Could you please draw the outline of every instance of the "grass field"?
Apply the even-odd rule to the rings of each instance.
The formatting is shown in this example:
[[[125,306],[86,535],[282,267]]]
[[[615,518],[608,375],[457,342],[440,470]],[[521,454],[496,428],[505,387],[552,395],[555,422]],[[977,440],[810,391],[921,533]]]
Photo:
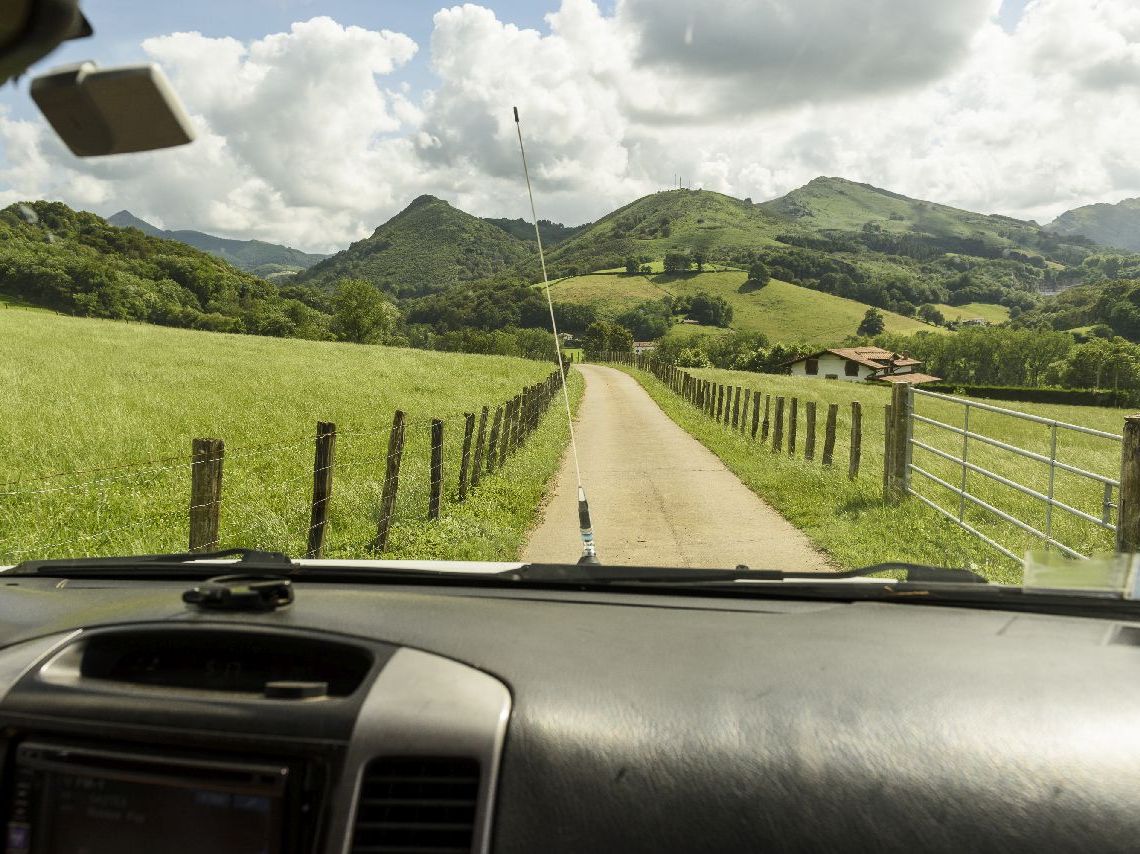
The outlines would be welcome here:
[[[221,545],[274,548],[301,555],[307,535],[316,420],[335,421],[338,431],[328,556],[365,556],[375,529],[390,424],[396,407],[407,412],[407,432],[396,517],[385,557],[508,559],[515,557],[568,437],[565,421],[553,406],[529,441],[464,504],[454,502],[464,412],[503,402],[550,372],[551,364],[516,359],[206,333],[0,309],[0,448],[0,564],[29,557],[174,551],[186,549],[191,439],[207,436],[226,440]],[[426,524],[431,417],[444,418],[444,506],[440,523]],[[582,386],[575,372],[572,385],[576,400]]]
[[[601,312],[616,315],[645,301],[670,296],[692,295],[702,291],[724,297],[734,308],[733,330],[764,333],[773,341],[795,341],[832,346],[856,332],[868,306],[858,302],[776,280],[756,291],[742,292],[747,275],[740,271],[677,275],[590,274],[561,280],[551,286],[552,297],[558,301],[595,305]],[[920,331],[940,331],[937,327],[884,310],[887,333],[911,334]],[[693,335],[687,328],[674,328],[669,335]]]
[[[800,379],[711,369],[692,373],[715,382],[739,385],[774,397],[778,395],[800,398],[797,458],[778,453],[714,422],[681,400],[647,372],[631,371],[669,415],[723,460],[744,481],[846,567],[858,567],[886,561],[906,561],[945,566],[969,566],[1000,582],[1020,582],[1020,569],[1007,558],[913,498],[895,506],[883,504],[884,409],[891,390],[862,384]],[[1113,478],[1119,476],[1120,444],[1085,435],[1061,433],[1058,443],[1058,459]],[[1004,416],[973,411],[969,429],[1039,453],[1049,454],[1049,428]],[[1042,492],[1048,489],[1048,467],[1039,463],[977,444],[970,451],[970,461]],[[1042,530],[1046,524],[1044,506],[973,472],[966,483],[970,492]],[[1010,404],[1006,407],[1119,434],[1126,410],[1034,404]],[[1112,534],[1055,509],[1052,529],[1059,540],[1084,553],[1112,550]],[[1018,554],[1040,545],[1039,541],[967,503],[964,519]],[[1054,495],[1079,509],[1101,516],[1102,487],[1059,471]],[[847,471],[852,399],[860,401],[863,411],[862,457],[859,478],[849,481]],[[840,404],[834,468],[821,466],[823,421],[828,403]],[[805,426],[804,403],[812,399],[820,406],[815,463],[802,461]],[[919,396],[916,411],[921,415],[961,426],[962,407]],[[920,423],[914,438],[952,454],[961,452],[961,437]],[[914,463],[954,484],[960,481],[961,468],[917,448]],[[957,497],[914,474],[914,488],[941,505],[957,511]]]
[[[939,310],[947,321],[980,319],[992,324],[1003,323],[1009,319],[1009,309],[1005,306],[995,304],[974,302],[956,306],[945,304],[935,304],[935,308]]]

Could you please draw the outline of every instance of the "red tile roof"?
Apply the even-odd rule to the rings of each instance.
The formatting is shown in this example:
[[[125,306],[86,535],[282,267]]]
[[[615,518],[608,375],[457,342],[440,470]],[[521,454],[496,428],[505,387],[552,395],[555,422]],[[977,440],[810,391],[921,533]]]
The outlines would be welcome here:
[[[918,372],[891,374],[872,378],[878,381],[892,383],[923,383],[940,381],[941,378],[931,375]]]
[[[833,348],[825,351],[875,369],[884,369],[890,366],[892,357],[894,366],[920,365],[920,361],[877,347],[855,347],[853,348]]]
[[[783,365],[789,365],[829,353],[865,366],[877,371],[890,369],[892,366],[897,367],[922,365],[921,361],[878,347],[853,347],[851,348],[831,348],[812,354],[784,362]]]

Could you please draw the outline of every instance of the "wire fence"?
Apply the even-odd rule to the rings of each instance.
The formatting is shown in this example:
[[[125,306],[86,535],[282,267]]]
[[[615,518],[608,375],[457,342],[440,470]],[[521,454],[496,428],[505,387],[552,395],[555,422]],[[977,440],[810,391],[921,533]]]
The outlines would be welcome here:
[[[383,556],[391,553],[411,530],[440,521],[449,507],[480,498],[479,484],[527,443],[556,394],[560,382],[557,369],[540,382],[525,388],[509,400],[489,403],[478,411],[444,419],[395,411],[387,423],[337,425],[319,421],[316,432],[260,444],[227,446],[221,439],[195,439],[190,455],[170,455],[143,461],[40,475],[0,483],[0,565],[36,558],[217,550],[230,547],[256,548],[317,557]]]

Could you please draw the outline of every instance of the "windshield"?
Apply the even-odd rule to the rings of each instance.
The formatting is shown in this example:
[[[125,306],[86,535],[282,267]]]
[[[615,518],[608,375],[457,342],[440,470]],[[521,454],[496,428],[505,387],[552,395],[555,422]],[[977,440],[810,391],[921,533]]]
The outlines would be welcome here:
[[[1021,584],[1027,550],[1065,561],[1140,550],[1140,317],[1139,19],[1132,0],[971,0],[945,4],[700,0],[500,0],[459,6],[359,2],[146,4],[91,0],[80,5],[95,34],[66,42],[0,93],[0,562],[246,548],[317,559],[572,563],[593,556],[603,565],[838,572],[890,561],[968,569],[994,582]],[[171,99],[100,97],[128,78]],[[95,65],[49,77],[60,66],[91,60]],[[20,23],[0,20],[0,44]]]

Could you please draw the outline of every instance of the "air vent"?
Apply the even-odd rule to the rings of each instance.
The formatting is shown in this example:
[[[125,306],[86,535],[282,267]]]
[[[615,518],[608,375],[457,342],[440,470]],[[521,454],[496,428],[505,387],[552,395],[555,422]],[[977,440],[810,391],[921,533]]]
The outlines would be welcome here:
[[[465,854],[473,848],[479,780],[479,764],[476,760],[461,758],[414,757],[394,757],[372,760],[365,769],[358,803],[351,851],[355,854]]]

